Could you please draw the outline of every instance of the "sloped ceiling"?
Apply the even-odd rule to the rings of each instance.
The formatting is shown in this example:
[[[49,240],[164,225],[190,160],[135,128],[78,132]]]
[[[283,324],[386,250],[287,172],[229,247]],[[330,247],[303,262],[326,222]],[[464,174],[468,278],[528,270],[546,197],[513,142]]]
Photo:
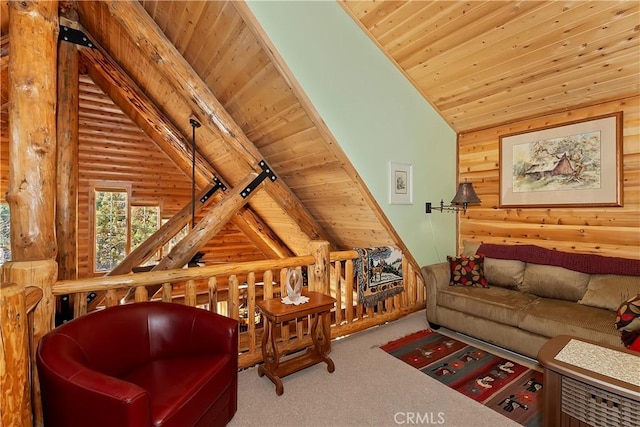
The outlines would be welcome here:
[[[341,2],[344,8],[451,126],[458,132],[481,128],[606,100],[619,99],[640,92],[640,1],[377,1],[347,0]]]
[[[176,164],[185,163],[174,156],[189,153],[192,130],[190,119],[195,118],[203,125],[197,131],[199,187],[204,187],[202,177],[218,176],[228,187],[235,187],[251,174],[261,172],[260,161],[264,159],[278,177],[276,182],[267,184],[250,199],[249,206],[253,224],[246,229],[260,235],[272,235],[286,246],[280,253],[307,254],[309,240],[325,239],[336,249],[394,244],[406,249],[377,204],[303,93],[284,71],[286,67],[260,35],[260,31],[244,4],[231,1],[174,1],[112,2],[83,1],[60,3],[77,9],[79,26],[97,45],[99,49],[78,48],[91,78],[156,142],[172,138],[167,146],[173,146],[172,157]],[[4,2],[2,27],[4,36],[7,32]]]
[[[195,116],[203,125],[198,131],[198,153],[226,183],[235,186],[251,172],[258,170],[257,161],[264,159],[279,177],[276,183],[291,193],[291,199],[283,199],[282,192],[269,191],[275,184],[270,184],[251,199],[250,207],[296,255],[306,253],[309,240],[318,238],[330,241],[334,248],[344,249],[359,246],[391,244],[398,240],[378,207],[302,93],[289,82],[268,48],[263,43],[238,2],[182,2],[144,1],[139,4],[116,2],[78,2],[81,25],[112,57],[183,135],[190,135],[189,117]],[[182,61],[194,78],[189,82],[183,68],[174,64]],[[222,129],[216,124],[220,120],[227,121]],[[226,134],[224,127],[231,129],[232,137]]]

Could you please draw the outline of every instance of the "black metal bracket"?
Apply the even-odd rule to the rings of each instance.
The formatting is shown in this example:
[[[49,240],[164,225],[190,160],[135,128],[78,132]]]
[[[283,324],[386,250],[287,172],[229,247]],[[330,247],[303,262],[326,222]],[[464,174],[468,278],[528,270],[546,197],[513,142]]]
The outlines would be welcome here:
[[[65,41],[87,47],[95,48],[94,44],[91,41],[82,31],[67,26],[61,25],[59,27],[59,35],[58,40]]]
[[[269,167],[264,160],[260,160],[259,164],[262,169],[262,171],[241,193],[242,198],[247,198],[252,191],[256,189],[261,182],[268,177],[272,182],[277,180],[277,177],[273,171]]]
[[[227,188],[215,175],[213,178],[214,186],[204,195],[200,198],[200,202],[203,203],[209,199],[217,190],[221,189],[221,190],[226,192]]]

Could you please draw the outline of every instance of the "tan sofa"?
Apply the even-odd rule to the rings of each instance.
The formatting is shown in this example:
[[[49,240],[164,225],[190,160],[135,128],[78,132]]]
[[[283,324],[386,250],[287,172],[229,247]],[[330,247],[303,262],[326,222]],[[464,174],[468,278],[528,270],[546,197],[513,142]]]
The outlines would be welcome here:
[[[622,346],[620,335],[614,325],[616,308],[626,299],[640,293],[640,261],[583,254],[573,254],[545,249],[529,245],[482,245],[465,242],[463,255],[484,254],[484,274],[489,284],[489,288],[466,286],[450,286],[450,271],[448,262],[423,267],[422,272],[426,285],[426,317],[432,327],[443,326],[516,352],[535,358],[539,349],[549,338],[559,335],[568,335],[592,340],[615,346]]]

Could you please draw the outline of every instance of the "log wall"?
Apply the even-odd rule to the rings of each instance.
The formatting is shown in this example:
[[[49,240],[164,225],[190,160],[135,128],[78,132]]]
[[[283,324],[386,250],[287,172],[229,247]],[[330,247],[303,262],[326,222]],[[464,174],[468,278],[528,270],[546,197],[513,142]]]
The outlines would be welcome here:
[[[543,247],[566,251],[591,253],[640,259],[640,97],[636,96],[512,123],[486,129],[458,134],[458,176],[461,183],[467,180],[472,183],[482,201],[480,206],[470,208],[465,215],[460,215],[458,246],[460,250],[465,239],[493,243],[535,244]],[[521,132],[531,129],[555,125],[611,113],[623,111],[623,175],[621,180],[624,207],[595,207],[499,209],[499,135]]]

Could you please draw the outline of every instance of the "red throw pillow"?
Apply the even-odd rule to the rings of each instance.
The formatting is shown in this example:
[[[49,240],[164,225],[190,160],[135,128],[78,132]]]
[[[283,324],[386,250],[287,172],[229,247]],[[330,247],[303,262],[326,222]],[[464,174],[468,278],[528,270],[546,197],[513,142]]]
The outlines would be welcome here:
[[[471,286],[488,288],[488,284],[484,274],[483,264],[484,260],[484,255],[474,255],[467,257],[463,256],[453,257],[447,257],[449,262],[451,275],[450,282],[450,286]]]
[[[621,340],[625,347],[636,351],[640,351],[640,293],[638,295],[630,298],[622,303],[617,310],[615,324],[616,328],[621,331]]]

